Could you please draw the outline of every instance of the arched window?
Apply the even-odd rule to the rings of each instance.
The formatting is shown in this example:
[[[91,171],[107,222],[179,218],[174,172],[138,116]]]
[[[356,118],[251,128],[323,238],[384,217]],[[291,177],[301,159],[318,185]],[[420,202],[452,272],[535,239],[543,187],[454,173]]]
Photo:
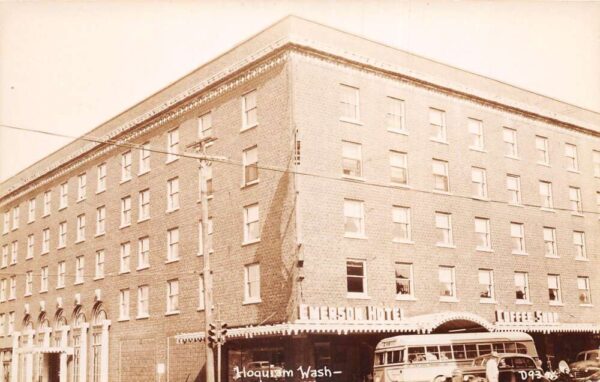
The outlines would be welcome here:
[[[102,331],[109,329],[104,327],[104,323],[107,318],[106,312],[103,308],[102,303],[98,303],[93,309],[92,330],[91,328],[92,340],[92,382],[96,382],[100,381],[101,375],[102,341]]]
[[[80,305],[73,311],[73,334],[72,338],[73,352],[74,350],[72,364],[73,362],[73,381],[80,381],[81,366],[82,336],[86,336],[85,330],[82,329],[82,325],[86,323],[86,317],[82,310]]]
[[[63,309],[59,309],[56,313],[55,316],[54,322],[55,320],[55,322],[53,330],[53,345],[57,347],[61,345],[62,327],[67,325],[67,321],[64,315],[64,313]]]

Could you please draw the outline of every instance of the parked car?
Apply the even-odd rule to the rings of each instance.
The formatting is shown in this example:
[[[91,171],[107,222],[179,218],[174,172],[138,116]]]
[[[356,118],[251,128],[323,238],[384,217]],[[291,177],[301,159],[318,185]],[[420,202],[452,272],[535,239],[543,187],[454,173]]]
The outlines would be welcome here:
[[[533,382],[548,382],[541,368],[537,365],[535,360],[530,356],[518,353],[493,353],[478,357],[473,360],[471,365],[463,366],[458,369],[456,374],[462,374],[462,380],[472,382],[486,380],[486,365],[489,360],[494,358],[498,365],[499,377],[498,382],[518,382],[522,381]]]
[[[579,382],[587,381],[592,382],[600,381],[600,349],[592,349],[594,350],[589,350],[578,353],[576,361],[570,364],[570,369],[574,379],[574,381]]]

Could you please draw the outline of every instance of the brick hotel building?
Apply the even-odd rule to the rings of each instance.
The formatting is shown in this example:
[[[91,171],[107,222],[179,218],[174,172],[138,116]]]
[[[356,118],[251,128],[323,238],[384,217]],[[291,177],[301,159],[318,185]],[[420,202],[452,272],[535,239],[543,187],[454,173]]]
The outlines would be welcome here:
[[[599,343],[600,321],[599,228],[600,206],[600,114],[295,17],[287,17],[88,133],[105,143],[76,140],[0,185],[0,381],[181,381],[204,380],[204,316],[198,161],[186,155],[186,146],[204,136],[216,137],[207,154],[228,158],[212,163],[209,184],[209,231],[214,289],[214,316],[230,325],[223,361],[224,380],[233,380],[233,368],[257,360],[291,367],[327,365],[343,371],[340,381],[361,381],[371,371],[373,348],[381,338],[398,334],[481,330],[524,331],[533,335],[542,357],[563,357]]]

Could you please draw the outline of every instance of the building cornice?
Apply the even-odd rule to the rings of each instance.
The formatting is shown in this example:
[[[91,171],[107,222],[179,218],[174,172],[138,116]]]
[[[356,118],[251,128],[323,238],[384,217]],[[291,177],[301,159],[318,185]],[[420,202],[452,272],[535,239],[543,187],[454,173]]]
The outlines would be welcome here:
[[[600,136],[600,130],[597,126],[527,104],[464,86],[449,79],[443,79],[416,72],[403,66],[367,57],[336,47],[327,45],[295,35],[290,35],[276,41],[181,92],[155,107],[137,116],[100,137],[93,137],[96,141],[85,145],[69,155],[34,173],[9,189],[0,199],[0,207],[8,204],[28,193],[43,186],[101,156],[113,150],[123,149],[118,145],[128,145],[137,138],[150,132],[174,120],[239,87],[258,76],[287,61],[292,54],[316,59],[359,70],[369,74],[402,82],[425,90],[521,117],[526,119],[561,127],[594,136]]]

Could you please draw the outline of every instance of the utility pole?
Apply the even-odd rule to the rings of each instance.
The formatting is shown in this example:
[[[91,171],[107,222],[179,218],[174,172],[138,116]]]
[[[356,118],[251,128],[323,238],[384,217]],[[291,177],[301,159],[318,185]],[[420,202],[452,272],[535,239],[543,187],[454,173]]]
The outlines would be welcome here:
[[[211,157],[206,155],[206,145],[217,139],[213,137],[206,137],[186,147],[195,149],[197,155],[194,156],[199,160],[200,174],[201,214],[202,240],[203,262],[203,270],[205,326],[206,374],[206,382],[215,382],[214,361],[214,352],[208,337],[209,332],[213,323],[212,312],[213,303],[212,292],[212,272],[210,266],[210,259],[208,237],[208,220],[209,216],[208,207],[207,182],[207,169],[211,164],[212,160],[226,160],[226,158],[216,157]]]

